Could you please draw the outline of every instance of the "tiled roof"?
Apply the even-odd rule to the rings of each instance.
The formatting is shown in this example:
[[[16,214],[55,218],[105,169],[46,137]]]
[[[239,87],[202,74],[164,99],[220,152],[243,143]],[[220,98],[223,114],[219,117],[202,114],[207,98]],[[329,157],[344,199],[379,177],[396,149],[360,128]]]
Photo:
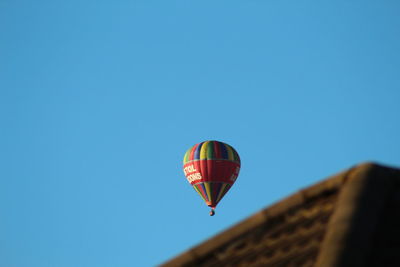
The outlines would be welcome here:
[[[333,266],[400,266],[400,212],[400,170],[386,167],[371,163],[365,163],[348,170],[301,191],[261,211],[218,235],[163,264],[164,267],[215,266],[320,266],[326,267]]]

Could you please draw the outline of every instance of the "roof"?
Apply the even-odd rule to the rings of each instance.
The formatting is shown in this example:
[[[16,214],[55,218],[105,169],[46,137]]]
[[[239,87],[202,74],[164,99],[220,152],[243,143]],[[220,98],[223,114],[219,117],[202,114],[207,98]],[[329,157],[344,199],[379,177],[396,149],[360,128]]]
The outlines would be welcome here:
[[[302,190],[277,203],[262,210],[234,226],[163,264],[164,267],[215,266],[339,266],[400,266],[400,212],[400,170],[383,166],[373,163],[364,163],[349,169],[308,188]]]

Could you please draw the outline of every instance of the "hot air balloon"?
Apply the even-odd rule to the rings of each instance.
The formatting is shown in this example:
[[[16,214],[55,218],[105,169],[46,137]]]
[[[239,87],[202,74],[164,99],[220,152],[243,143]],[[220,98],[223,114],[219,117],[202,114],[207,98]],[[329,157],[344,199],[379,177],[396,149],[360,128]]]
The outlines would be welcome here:
[[[225,143],[217,141],[206,141],[197,144],[187,150],[184,156],[183,163],[183,170],[186,177],[189,182],[210,208],[211,206],[210,216],[214,215],[216,206],[233,185],[237,178],[240,170],[240,159],[238,154],[233,147]]]

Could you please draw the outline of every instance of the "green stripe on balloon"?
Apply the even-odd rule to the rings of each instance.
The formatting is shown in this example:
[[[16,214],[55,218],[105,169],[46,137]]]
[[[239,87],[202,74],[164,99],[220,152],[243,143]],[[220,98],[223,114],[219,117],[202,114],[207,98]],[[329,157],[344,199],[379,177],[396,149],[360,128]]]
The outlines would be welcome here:
[[[214,141],[210,141],[207,146],[208,146],[207,149],[207,159],[215,159],[214,150]]]
[[[205,201],[206,201],[205,197],[203,195],[197,187],[197,185],[194,185],[193,187],[198,194],[200,195],[204,202]]]

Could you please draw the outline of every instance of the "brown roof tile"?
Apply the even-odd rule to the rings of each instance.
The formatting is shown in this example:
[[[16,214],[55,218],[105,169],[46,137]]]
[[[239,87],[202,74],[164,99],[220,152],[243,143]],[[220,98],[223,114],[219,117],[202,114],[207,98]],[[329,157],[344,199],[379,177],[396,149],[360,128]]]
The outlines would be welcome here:
[[[387,266],[400,266],[400,262],[386,255],[392,251],[400,252],[400,231],[397,227],[400,223],[400,171],[371,163],[366,163],[350,169],[308,188],[304,189],[277,203],[259,212],[238,224],[162,265],[166,267],[173,266],[319,266],[367,266],[384,266],[379,264],[385,261],[399,264]],[[396,219],[392,218],[392,214],[396,214]]]

